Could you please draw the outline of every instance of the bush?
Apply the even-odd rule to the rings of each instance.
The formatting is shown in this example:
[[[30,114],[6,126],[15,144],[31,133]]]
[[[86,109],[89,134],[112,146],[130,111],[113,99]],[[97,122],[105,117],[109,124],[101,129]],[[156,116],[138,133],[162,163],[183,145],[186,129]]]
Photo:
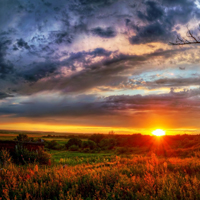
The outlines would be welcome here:
[[[21,145],[18,144],[16,147],[15,151],[12,154],[13,159],[15,163],[20,164],[24,164],[31,163],[35,162],[37,157],[37,153],[33,151],[29,151],[29,150],[25,148]]]
[[[101,141],[99,145],[103,150],[109,150],[113,149],[116,145],[117,143],[116,139],[111,138],[109,139],[105,139],[101,140]]]
[[[90,148],[85,148],[81,151],[84,153],[90,153],[91,152]]]
[[[120,147],[116,148],[116,153],[119,154],[123,154],[130,153],[130,149],[126,147]]]
[[[91,137],[88,139],[93,141],[98,145],[100,142],[105,136],[102,134],[94,134],[90,136]]]
[[[29,141],[29,138],[27,134],[20,134],[16,137],[18,138],[15,138],[15,140],[20,141]]]
[[[37,159],[40,164],[50,164],[51,160],[51,154],[48,153],[41,149],[39,149],[38,154],[38,155]]]
[[[18,164],[26,164],[30,163],[39,162],[41,164],[48,164],[51,158],[51,155],[46,152],[45,153],[43,149],[39,149],[39,150],[35,152],[36,151],[29,151],[28,149],[24,148],[20,145],[18,145],[15,151],[12,155],[14,162]]]
[[[65,145],[67,149],[68,149],[72,146],[74,145],[79,147],[78,148],[82,146],[82,140],[77,138],[72,138],[65,144],[67,145]]]
[[[87,148],[91,150],[95,149],[97,146],[95,142],[90,140],[86,141],[83,141],[82,144],[82,148],[85,148],[83,149]]]
[[[0,151],[0,161],[1,163],[4,167],[10,165],[12,163],[12,159],[10,155],[10,152],[6,150],[5,151],[4,149]]]
[[[63,147],[55,140],[50,140],[52,141],[45,141],[45,147],[49,149],[58,150],[59,150]]]
[[[69,147],[69,150],[72,151],[78,151],[79,149],[79,147],[75,145],[73,145]]]

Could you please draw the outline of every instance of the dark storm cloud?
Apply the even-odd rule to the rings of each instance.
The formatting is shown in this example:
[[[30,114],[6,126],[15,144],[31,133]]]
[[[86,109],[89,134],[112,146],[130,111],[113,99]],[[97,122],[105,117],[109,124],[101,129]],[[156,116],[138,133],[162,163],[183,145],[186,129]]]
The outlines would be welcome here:
[[[100,6],[104,6],[109,5],[116,1],[117,0],[79,0],[79,2],[83,5],[95,5],[95,4]]]
[[[18,76],[22,76],[26,81],[30,82],[34,82],[38,81],[38,80],[51,75],[52,73],[56,71],[58,66],[57,67],[56,63],[50,62],[46,61],[48,62],[40,63],[34,63],[29,66],[28,65],[29,69],[23,71],[21,75],[20,73]]]
[[[70,53],[69,58],[59,62],[54,62],[34,63],[31,68],[24,71],[18,76],[25,77],[23,78],[31,83],[34,83],[29,86],[27,85],[21,88],[17,91],[22,94],[31,94],[36,93],[40,91],[55,90],[61,91],[65,93],[68,92],[78,92],[88,90],[94,88],[98,86],[102,86],[119,87],[119,84],[127,80],[127,77],[122,74],[128,70],[134,70],[135,67],[138,66],[146,61],[152,60],[158,57],[162,57],[164,59],[170,58],[172,54],[175,55],[181,50],[170,50],[166,51],[160,50],[154,52],[150,54],[145,54],[141,56],[120,54],[116,55],[112,58],[108,57],[112,52],[97,48],[97,49],[88,52],[84,52]],[[73,70],[75,72],[71,75],[67,77],[57,70],[63,66],[67,66],[64,68]],[[108,56],[105,58],[99,62],[91,63],[90,59],[86,58],[88,55],[95,59],[95,56]],[[82,71],[76,71],[75,63],[79,62],[84,64]],[[41,81],[39,80],[45,77],[50,77],[50,78],[46,80]],[[181,51],[184,51],[185,51],[184,47]],[[141,68],[141,74],[143,71]],[[50,76],[52,75],[58,75],[56,76]]]
[[[161,18],[164,14],[164,12],[162,8],[155,2],[151,1],[147,1],[146,4],[147,7],[146,11],[146,15],[140,11],[138,11],[138,17],[143,20],[145,19],[146,20],[150,22],[160,19],[161,19]]]
[[[56,117],[60,116],[64,117],[65,116],[70,116],[75,117],[79,116],[102,115],[107,114],[110,112],[103,109],[105,108],[102,107],[102,103],[97,101],[98,97],[91,95],[80,95],[68,97],[66,96],[59,95],[59,98],[56,97],[52,95],[46,94],[46,99],[42,94],[39,96],[31,96],[31,101],[30,99],[23,101],[22,101],[18,104],[13,104],[12,101],[2,104],[4,105],[0,107],[0,113],[3,114],[13,114],[19,117],[45,117],[52,116]]]
[[[146,1],[144,4],[146,8],[146,12],[142,11],[138,11],[137,15],[139,19],[145,22],[146,22],[146,24],[141,26],[136,25],[132,26],[136,33],[136,35],[131,37],[130,38],[129,40],[131,44],[138,44],[142,43],[143,44],[153,42],[161,42],[168,43],[169,41],[174,39],[174,38],[177,34],[173,29],[174,25],[179,24],[185,24],[195,17],[199,17],[199,10],[196,6],[194,2],[195,1],[184,0],[186,1],[175,1],[165,0],[161,3],[154,1]],[[166,3],[167,7],[163,5]]]
[[[78,34],[87,30],[87,21],[88,14],[85,9],[89,6],[94,6],[90,5],[83,7],[81,7],[81,2],[68,1],[60,0],[56,1],[56,2],[52,0],[48,1],[43,1],[37,0],[32,2],[28,1],[23,1],[21,0],[17,1],[9,0],[9,2],[7,3],[0,2],[0,26],[2,33],[6,33],[13,34],[13,38],[17,39],[20,47],[28,48],[29,45],[25,44],[30,40],[30,36],[38,40],[36,42],[44,42],[53,44],[54,43],[58,45],[62,43],[69,44],[73,42],[73,38]],[[86,22],[83,22],[80,17],[85,17]],[[15,29],[15,35],[10,31]],[[92,5],[96,5],[95,1]],[[7,12],[9,9],[9,17]],[[57,28],[54,24],[58,24]],[[41,37],[44,36],[45,40]],[[80,9],[75,9],[78,7]],[[16,51],[16,46],[14,48]],[[73,16],[76,15],[76,18]]]
[[[12,41],[9,39],[5,38],[1,38],[0,45],[0,78],[5,79],[7,75],[12,73],[14,71],[12,63],[8,60],[5,59],[6,54],[7,56],[7,51],[8,47],[11,43]]]
[[[95,57],[98,56],[110,56],[112,52],[110,51],[108,51],[102,48],[97,48],[87,54],[92,55]]]
[[[73,39],[73,35],[71,33],[69,34],[70,33],[63,31],[64,32],[55,31],[57,32],[52,32],[49,37],[51,38],[51,40],[58,44],[60,44],[64,42],[65,44],[68,43],[70,43],[68,44],[72,43]]]
[[[68,57],[67,61],[76,61],[84,59],[87,55],[90,55],[94,57],[98,57],[100,56],[107,57],[111,55],[112,51],[108,51],[103,48],[97,48],[91,51],[87,51],[89,52],[84,51],[80,52],[72,53],[69,54],[69,59]]]
[[[106,105],[112,109],[115,110],[124,110],[147,111],[151,111],[163,109],[167,111],[169,109],[173,110],[171,111],[180,110],[185,111],[199,109],[200,104],[199,99],[200,91],[199,89],[193,90],[186,90],[179,92],[175,92],[172,88],[170,92],[171,93],[161,94],[148,95],[144,96],[140,95],[128,96],[130,95],[111,96],[106,98]]]
[[[172,6],[187,5],[187,6],[192,5],[190,4],[194,2],[191,0],[175,0],[177,1],[169,0],[161,0],[162,3],[167,6]]]
[[[100,27],[97,27],[91,30],[93,34],[103,38],[111,38],[116,36],[116,32],[115,31],[112,27],[108,27],[104,29]]]
[[[16,76],[19,77],[23,78],[24,80],[29,82],[32,83],[36,82],[41,79],[45,77],[47,77],[55,75],[59,75],[61,72],[57,71],[63,66],[66,66],[64,67],[73,70],[71,71],[76,71],[76,67],[75,67],[74,63],[78,62],[82,64],[86,63],[84,64],[86,69],[89,62],[90,64],[89,57],[86,62],[86,56],[90,56],[92,58],[90,59],[97,57],[108,57],[113,53],[102,48],[97,48],[93,50],[86,52],[86,51],[74,53],[70,53],[68,58],[63,60],[64,61],[51,60],[47,60],[44,62],[34,62],[26,67],[25,68],[24,70],[16,73]],[[72,78],[74,77],[70,78],[68,79],[74,79]],[[61,80],[59,81],[62,81],[62,77]]]
[[[147,25],[148,26],[140,27],[137,35],[132,37],[131,37],[129,41],[133,44],[143,44],[153,42],[159,42],[164,40],[164,38],[166,42],[167,41],[171,38],[171,30],[169,30],[163,25],[158,22],[155,22],[155,23]]]
[[[0,92],[0,99],[3,99],[9,97],[13,97],[13,95],[10,95],[6,93]]]
[[[7,5],[0,2],[0,27],[3,31],[0,35],[1,42],[6,33],[10,38],[6,44],[0,43],[0,77],[8,77],[19,83],[19,87],[14,89],[20,93],[26,88],[29,93],[47,90],[61,90],[65,92],[73,92],[81,91],[93,88],[97,86],[116,86],[122,81],[128,79],[123,73],[128,70],[133,69],[140,64],[144,62],[160,56],[164,58],[168,58],[182,50],[168,51],[157,51],[148,55],[146,54],[141,56],[129,55],[104,49],[104,44],[93,47],[93,41],[91,41],[93,49],[87,50],[76,50],[82,47],[82,38],[87,38],[86,42],[88,42],[92,32],[93,36],[109,39],[115,37],[118,33],[119,28],[132,27],[135,22],[131,11],[142,21],[142,26],[138,25],[133,27],[136,31],[136,35],[130,38],[130,42],[134,44],[145,43],[155,41],[165,41],[171,37],[172,33],[172,27],[179,22],[183,23],[187,22],[196,11],[195,4],[191,1],[184,1],[187,6],[180,2],[174,3],[163,1],[169,7],[165,7],[160,3],[152,1],[147,1],[141,3],[142,9],[137,12],[131,1],[123,2],[113,0],[93,1],[80,0],[76,1],[53,0],[43,1],[15,1],[11,0]],[[72,75],[65,76],[63,70],[68,70]],[[12,10],[11,14],[6,18],[6,14],[7,10]],[[123,26],[121,27],[120,21],[123,21]],[[141,66],[141,73],[144,71]],[[109,19],[104,18],[109,15]]]
[[[25,42],[22,38],[17,40],[17,44],[18,48],[24,48],[28,50],[29,48],[30,50],[30,47],[27,42]]]
[[[42,94],[35,96],[31,96],[25,100],[16,99],[16,100],[21,103],[13,104],[15,99],[5,102],[1,105],[0,110],[0,114],[11,114],[18,117],[27,117],[31,118],[40,117],[74,117],[101,116],[116,116],[124,112],[129,113],[133,110],[135,114],[144,112],[153,113],[162,110],[166,113],[172,113],[176,111],[181,111],[185,113],[193,111],[198,113],[200,104],[199,100],[200,90],[198,89],[196,90],[188,90],[177,92],[172,90],[168,93],[163,94],[145,95],[146,96],[138,95],[121,95],[111,96],[104,98],[100,98],[94,95],[75,95],[67,96],[59,95],[59,97],[52,94]]]
[[[60,90],[64,92],[64,93],[69,92],[77,92],[82,91],[93,88],[100,85],[112,85],[119,82],[123,80],[124,78],[117,74],[124,70],[124,66],[118,61],[120,63],[116,64],[112,64],[115,62],[111,62],[110,64],[105,65],[101,63],[97,64],[88,67],[84,67],[86,68],[80,72],[75,73],[75,74],[68,77],[50,78],[52,79],[42,82],[38,82],[33,85],[29,88],[28,93],[32,93],[37,92],[44,90]],[[23,92],[23,89],[20,91],[18,92]],[[115,74],[114,76],[112,75]]]
[[[116,2],[118,2],[118,0],[79,0],[78,2],[77,0],[75,4],[71,4],[70,6],[70,10],[76,11],[78,13],[82,16],[86,16],[87,15],[91,17],[91,16],[95,16],[96,12],[100,10],[101,9],[106,8],[110,6]]]

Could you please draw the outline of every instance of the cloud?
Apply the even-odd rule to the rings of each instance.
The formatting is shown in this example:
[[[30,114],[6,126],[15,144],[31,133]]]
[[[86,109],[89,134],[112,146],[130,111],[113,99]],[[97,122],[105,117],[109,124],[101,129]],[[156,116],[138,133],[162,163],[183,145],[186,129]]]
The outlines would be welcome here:
[[[108,106],[109,107],[114,110],[131,110],[139,112],[141,111],[152,112],[160,110],[163,110],[163,112],[168,113],[176,111],[188,112],[188,110],[199,110],[199,104],[200,106],[199,99],[200,91],[199,89],[193,90],[186,90],[178,92],[176,92],[172,89],[169,93],[164,94],[144,95],[146,96],[139,95],[135,95],[131,96],[129,95],[111,96],[106,98],[106,102]]]
[[[113,28],[112,27],[108,27],[104,29],[100,27],[97,27],[91,30],[91,31],[93,34],[103,38],[111,38],[116,36],[117,34]]]
[[[25,42],[22,38],[17,40],[17,44],[18,48],[24,48],[28,50],[30,49],[30,47],[27,42]]]
[[[124,84],[123,88],[127,87],[126,81],[127,81],[129,73],[134,71],[134,69],[137,69],[137,73],[143,73],[145,67],[139,67],[141,64],[151,60],[151,64],[154,59],[161,58],[165,60],[170,59],[172,54],[175,56],[181,50],[169,50],[165,51],[161,50],[148,54],[145,54],[140,56],[136,55],[132,55],[120,54],[116,52],[108,51],[102,48],[97,48],[87,52],[85,51],[74,53],[67,54],[68,58],[61,61],[55,60],[47,60],[44,62],[34,62],[30,65],[22,70],[16,73],[16,77],[21,80],[17,81],[20,83],[9,87],[19,94],[31,94],[43,91],[53,90],[54,91],[61,91],[65,93],[74,92],[87,91],[96,87],[102,86],[115,87],[122,87],[121,83]],[[154,85],[159,85],[156,83],[148,83],[145,87],[150,87]],[[130,87],[137,87],[135,83]],[[186,50],[183,47],[182,52]],[[99,59],[96,61],[97,57]]]
[[[5,38],[1,38],[0,45],[0,78],[5,79],[7,75],[13,73],[14,69],[12,64],[9,60],[5,60],[5,56],[7,55],[7,50],[9,45],[10,45],[12,41],[9,39]]]
[[[154,1],[146,1],[143,5],[143,10],[137,12],[137,17],[143,22],[142,25],[137,25],[131,26],[135,32],[137,34],[129,38],[130,44],[144,44],[154,42],[160,42],[167,43],[174,38],[177,34],[175,30],[173,29],[175,25],[180,24],[184,25],[189,22],[192,18],[197,17],[197,19],[200,15],[195,3],[192,1],[184,0],[186,1],[179,1],[173,2],[169,0],[162,0],[163,3]]]
[[[47,62],[39,63],[34,63],[30,65],[29,64],[29,69],[25,70],[17,75],[20,77],[20,76],[22,77],[27,81],[33,83],[31,82],[35,82],[45,77],[47,77],[54,73],[57,69],[58,65],[57,67],[56,63],[45,61]]]
[[[13,95],[10,95],[6,93],[0,92],[0,99],[3,99],[9,97],[13,97]]]
[[[176,92],[172,90],[168,93],[163,94],[145,95],[120,95],[105,97],[105,98],[94,95],[73,95],[69,96],[61,94],[59,95],[55,93],[41,93],[37,95],[28,96],[20,97],[15,97],[5,102],[0,102],[0,115],[6,115],[11,114],[16,117],[38,118],[51,117],[57,118],[62,116],[62,118],[67,117],[73,119],[79,117],[80,119],[94,116],[101,117],[113,116],[112,119],[118,116],[120,120],[120,118],[131,116],[136,119],[140,115],[146,116],[147,112],[149,115],[156,114],[162,112],[163,116],[176,114],[176,112],[180,112],[180,115],[187,115],[188,112],[193,112],[194,115],[199,112],[200,102],[199,104],[200,89],[191,90]]]
[[[12,114],[19,117],[40,117],[40,118],[52,116],[58,117],[59,116],[69,116],[74,117],[78,116],[81,117],[86,116],[108,114],[108,112],[102,109],[101,102],[97,102],[97,97],[93,95],[75,95],[69,96],[59,95],[59,99],[53,92],[52,94],[48,93],[41,94],[23,98],[24,97],[16,97],[5,102],[0,105],[0,114]],[[20,102],[15,105],[15,101]]]
[[[196,85],[198,86],[200,82],[200,78],[164,78],[156,80],[154,86],[152,83],[152,87],[154,87],[156,83],[159,88],[159,86],[164,87],[178,87],[182,86],[181,87],[185,86]],[[147,85],[151,85],[151,83],[147,83]]]
[[[51,32],[49,36],[50,39],[51,37],[51,42],[54,41],[55,43],[60,44],[64,42],[66,44],[71,44],[73,40],[73,36],[70,32],[62,31],[53,31],[55,32]]]
[[[200,80],[200,78],[193,77],[187,78],[180,77],[174,78],[159,78],[155,77],[153,81],[146,81],[146,80],[142,78],[134,79],[129,79],[126,81],[121,83],[120,86],[121,88],[126,89],[135,89],[142,88],[152,90],[152,89],[163,88],[180,88],[192,86],[199,86]]]
[[[167,77],[148,80],[135,78],[137,74],[145,75],[146,70],[154,73],[164,63],[174,62],[173,66],[180,61],[184,67],[184,63],[198,62],[198,54],[187,53],[185,47],[180,49],[176,48],[172,50],[164,44],[172,41],[176,33],[175,27],[183,25],[191,21],[194,17],[199,18],[199,12],[194,1],[184,0],[173,1],[169,0],[155,1],[144,1],[137,4],[133,1],[103,0],[89,0],[67,1],[63,0],[25,1],[11,1],[7,4],[0,2],[0,42],[0,99],[4,99],[6,103],[1,105],[1,112],[30,117],[39,116],[81,116],[114,115],[119,112],[126,111],[145,112],[168,108],[182,109],[178,106],[188,102],[197,107],[197,96],[192,96],[187,93],[171,93],[163,95],[141,96],[114,96],[98,100],[97,94],[93,97],[78,96],[80,92],[88,93],[100,87],[102,93],[108,94],[107,88],[116,89],[115,93],[123,93],[122,89],[133,89],[142,87],[146,89],[180,87],[199,84],[199,79],[185,76],[173,79]],[[54,93],[59,91],[55,98],[51,96],[33,97],[37,94],[46,91]],[[147,47],[140,45],[136,48],[131,44],[147,44],[145,43],[158,42],[162,43]],[[74,102],[68,97],[63,97],[77,94],[78,102]],[[19,100],[24,94],[28,99],[17,104]],[[119,86],[123,83],[125,88]],[[130,78],[136,81],[130,82]],[[12,96],[10,92],[18,96]],[[9,16],[6,14],[11,11]],[[142,53],[147,51],[151,53]],[[191,99],[195,99],[194,103]]]
[[[92,55],[95,57],[98,56],[110,56],[111,55],[111,51],[108,51],[102,48],[97,48],[87,54]]]
[[[140,27],[138,29],[137,35],[130,38],[129,40],[131,44],[142,44],[154,42],[166,42],[170,39],[172,38],[172,34],[171,30],[166,28],[165,25],[160,24],[159,22],[155,22],[155,23],[150,24],[146,26]]]
[[[146,21],[150,22],[161,19],[162,16],[163,18],[164,13],[163,9],[155,2],[151,1],[147,1],[146,4],[147,8],[146,9],[146,16],[143,12],[139,11],[138,12],[138,17],[143,20],[148,20]]]

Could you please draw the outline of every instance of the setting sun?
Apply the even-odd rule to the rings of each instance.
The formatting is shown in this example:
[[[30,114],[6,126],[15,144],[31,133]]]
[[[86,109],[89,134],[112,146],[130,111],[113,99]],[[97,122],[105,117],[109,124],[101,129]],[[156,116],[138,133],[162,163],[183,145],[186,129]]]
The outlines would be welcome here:
[[[164,131],[160,129],[157,129],[153,131],[152,134],[156,136],[161,136],[165,135],[165,131]]]

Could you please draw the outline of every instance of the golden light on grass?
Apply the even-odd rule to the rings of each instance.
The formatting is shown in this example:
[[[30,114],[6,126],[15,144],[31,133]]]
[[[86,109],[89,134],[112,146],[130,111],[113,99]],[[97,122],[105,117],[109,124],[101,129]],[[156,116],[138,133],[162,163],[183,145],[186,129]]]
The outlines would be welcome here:
[[[153,131],[152,134],[156,136],[164,136],[165,135],[165,131],[164,131],[161,129],[157,129]]]

